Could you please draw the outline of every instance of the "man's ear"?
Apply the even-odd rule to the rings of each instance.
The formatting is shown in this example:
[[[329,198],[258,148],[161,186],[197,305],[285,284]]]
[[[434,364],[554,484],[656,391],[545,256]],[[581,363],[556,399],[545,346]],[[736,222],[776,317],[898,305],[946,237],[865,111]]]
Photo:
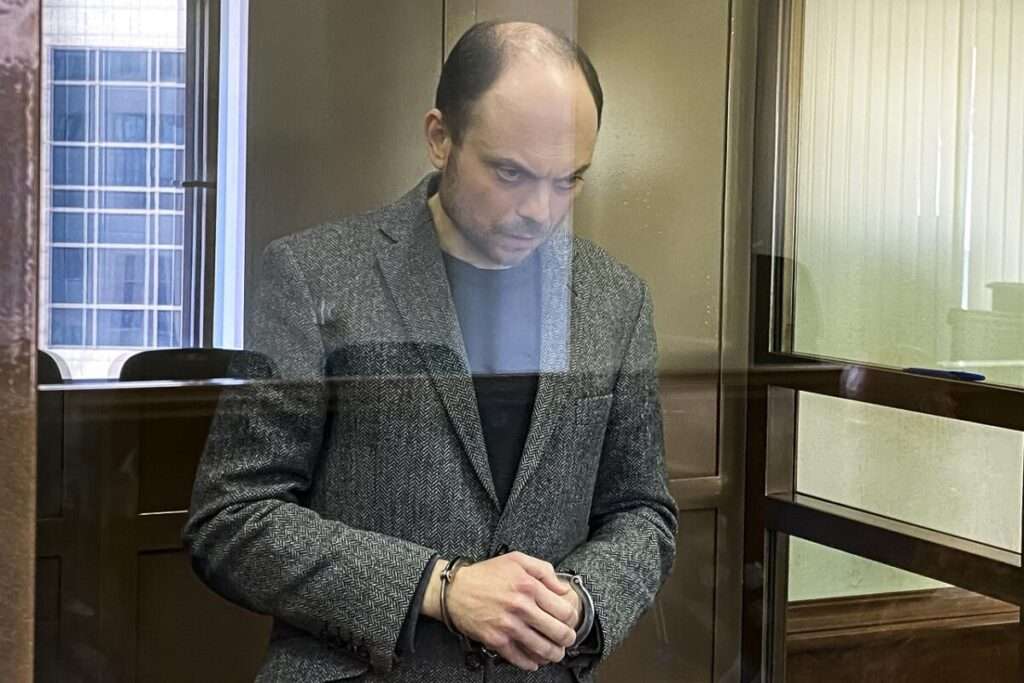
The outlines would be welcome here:
[[[435,108],[426,113],[424,124],[424,128],[430,161],[437,170],[442,170],[446,167],[451,150],[452,144],[451,138],[443,118],[443,114]]]

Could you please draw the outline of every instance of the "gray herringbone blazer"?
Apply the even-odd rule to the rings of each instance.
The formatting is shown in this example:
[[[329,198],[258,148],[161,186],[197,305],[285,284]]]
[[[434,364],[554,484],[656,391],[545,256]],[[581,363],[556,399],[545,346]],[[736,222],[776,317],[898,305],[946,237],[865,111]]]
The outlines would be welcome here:
[[[280,239],[267,250],[250,346],[271,359],[274,380],[226,390],[197,474],[184,538],[200,578],[230,600],[275,619],[260,681],[371,680],[375,681],[590,680],[594,664],[614,651],[650,604],[674,563],[677,510],[666,487],[650,300],[644,283],[591,243],[558,235],[542,246],[542,371],[525,449],[507,504],[501,511],[493,486],[468,364],[426,198],[437,176],[429,176],[396,204]],[[455,638],[430,618],[419,620],[415,652],[396,657],[396,642],[425,565],[434,553],[484,559],[504,545],[584,575],[595,601],[599,621],[600,651],[528,674],[506,664],[470,671]]]

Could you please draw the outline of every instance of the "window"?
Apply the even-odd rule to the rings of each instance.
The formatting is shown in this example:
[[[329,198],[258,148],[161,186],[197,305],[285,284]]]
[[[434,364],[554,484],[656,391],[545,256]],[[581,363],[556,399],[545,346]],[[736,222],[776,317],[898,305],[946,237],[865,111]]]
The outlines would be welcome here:
[[[183,190],[185,129],[184,50],[86,48],[54,47],[50,48],[49,119],[49,204],[47,208],[49,273],[45,345],[58,350],[126,350],[181,345],[182,336],[185,228]]]
[[[217,25],[208,4],[175,0],[149,0],[128,4],[104,0],[43,3],[42,179],[39,345],[63,357],[74,379],[100,379],[113,375],[126,355],[147,348],[204,344],[240,348],[245,242],[244,238],[245,134],[248,0],[220,4],[219,35],[206,29]],[[206,68],[190,71],[185,43]],[[194,190],[181,189],[184,179],[206,181]],[[200,251],[214,242],[222,247],[208,257]],[[195,108],[186,107],[187,89],[194,96]],[[214,277],[198,281],[204,268]],[[217,178],[204,174],[216,167]]]
[[[100,138],[103,142],[137,142],[144,143],[148,141],[147,129],[148,119],[148,88],[136,87],[110,86],[101,88],[101,107],[103,111]]]
[[[82,142],[86,141],[87,119],[87,103],[88,91],[87,87],[79,85],[58,85],[53,87],[52,104],[52,141],[78,141]]]
[[[792,342],[796,352],[903,367],[920,366],[973,370],[1000,384],[1024,385],[1024,208],[1020,192],[1024,169],[1024,84],[1018,72],[1024,56],[1024,19],[1016,2],[971,0],[963,2],[842,3],[810,1],[803,4],[802,56],[792,106],[795,110],[791,166],[793,257],[796,263]]]
[[[841,600],[812,606],[818,622],[865,594],[906,602],[930,590],[962,599],[948,584],[1009,602],[1010,622],[1018,623],[1024,454],[1023,390],[1024,195],[1021,184],[1024,101],[1019,73],[1024,16],[1005,0],[885,0],[847,3],[830,0],[794,0],[768,8],[762,26],[780,28],[766,39],[759,87],[778,96],[762,98],[755,192],[760,198],[752,242],[760,246],[754,278],[756,380],[749,405],[755,446],[748,455],[748,523],[767,532],[764,545],[744,559],[749,567],[763,560],[765,649],[746,656],[764,666],[766,679],[785,677],[786,585],[799,600]],[[971,616],[957,607],[950,616]]]

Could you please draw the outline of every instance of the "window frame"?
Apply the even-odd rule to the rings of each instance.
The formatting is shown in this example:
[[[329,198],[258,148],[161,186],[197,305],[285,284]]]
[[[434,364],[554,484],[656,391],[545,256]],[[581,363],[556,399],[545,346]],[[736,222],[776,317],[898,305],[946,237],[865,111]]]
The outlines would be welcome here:
[[[85,185],[55,185],[46,206],[45,264],[55,247],[80,248],[85,256],[86,285],[83,301],[77,304],[53,303],[50,293],[55,285],[51,282],[39,300],[49,321],[52,309],[78,306],[85,311],[80,343],[70,344],[54,339],[50,330],[41,345],[60,355],[62,348],[77,352],[159,348],[170,339],[176,348],[212,345],[216,219],[215,183],[204,180],[217,177],[220,0],[187,0],[185,11],[185,49],[78,46],[55,42],[44,47],[48,54],[47,100],[51,114],[43,137],[49,157],[61,146],[86,148]],[[145,255],[146,289],[142,303],[124,306],[99,304],[96,269],[99,249],[135,248]],[[141,88],[147,97],[145,140],[108,141],[103,133],[107,118],[103,104],[111,91],[120,87]],[[140,306],[146,309],[142,345],[126,347],[100,343],[97,316],[99,309],[134,309]],[[103,185],[102,163],[106,150],[145,148],[145,186]],[[99,238],[101,218],[107,215],[146,215],[147,231],[145,243],[108,244]],[[105,81],[106,53],[135,52],[145,55],[146,71],[144,80]],[[70,105],[84,99],[83,130],[59,135],[55,96],[60,86],[80,87],[68,96]],[[172,287],[181,302],[159,303],[158,263],[168,263],[165,252],[172,253],[171,261],[181,263],[181,282]],[[160,109],[169,89],[179,91],[183,129],[167,142],[161,136],[166,123]],[[166,321],[181,319],[180,331],[166,330]],[[176,180],[169,185],[163,177],[169,162]],[[81,377],[73,381],[107,381],[107,377]],[[73,117],[81,113],[68,106],[66,113]],[[137,65],[131,75],[143,76]],[[84,218],[55,218],[80,214]],[[55,236],[74,242],[58,242]],[[66,220],[68,225],[54,233]]]
[[[747,405],[747,461],[744,496],[744,566],[755,570],[744,574],[742,620],[741,681],[784,681],[789,537],[797,537],[1018,605],[1024,605],[1024,573],[1022,555],[801,494],[796,491],[796,442],[799,392],[807,392],[1024,432],[1024,388],[923,376],[902,370],[853,361],[826,359],[792,352],[793,268],[793,207],[795,140],[791,133],[798,118],[803,0],[777,0],[760,5],[753,166],[750,340]],[[851,384],[843,379],[856,372],[864,381]]]
[[[217,192],[219,136],[220,38],[221,0],[188,0],[186,8],[186,59],[185,63],[186,109],[184,174],[185,228],[186,234],[183,267],[186,276],[183,284],[182,341],[193,347],[212,347],[214,341]]]

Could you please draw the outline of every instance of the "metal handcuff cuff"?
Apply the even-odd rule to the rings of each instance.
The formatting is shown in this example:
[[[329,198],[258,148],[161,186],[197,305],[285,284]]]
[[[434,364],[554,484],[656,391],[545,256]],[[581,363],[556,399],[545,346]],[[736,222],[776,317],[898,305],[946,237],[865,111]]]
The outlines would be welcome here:
[[[491,651],[482,645],[475,643],[455,628],[451,621],[447,606],[447,593],[450,585],[454,580],[456,574],[461,567],[473,563],[463,557],[457,555],[441,573],[440,602],[441,619],[450,632],[459,638],[466,652],[476,651],[493,660],[499,657],[498,653]],[[564,572],[555,572],[556,576],[568,582],[579,598],[583,611],[583,620],[576,630],[576,640],[566,651],[566,656],[573,656],[578,653],[578,647],[589,634],[594,622],[595,609],[592,597],[585,587],[581,575]]]

